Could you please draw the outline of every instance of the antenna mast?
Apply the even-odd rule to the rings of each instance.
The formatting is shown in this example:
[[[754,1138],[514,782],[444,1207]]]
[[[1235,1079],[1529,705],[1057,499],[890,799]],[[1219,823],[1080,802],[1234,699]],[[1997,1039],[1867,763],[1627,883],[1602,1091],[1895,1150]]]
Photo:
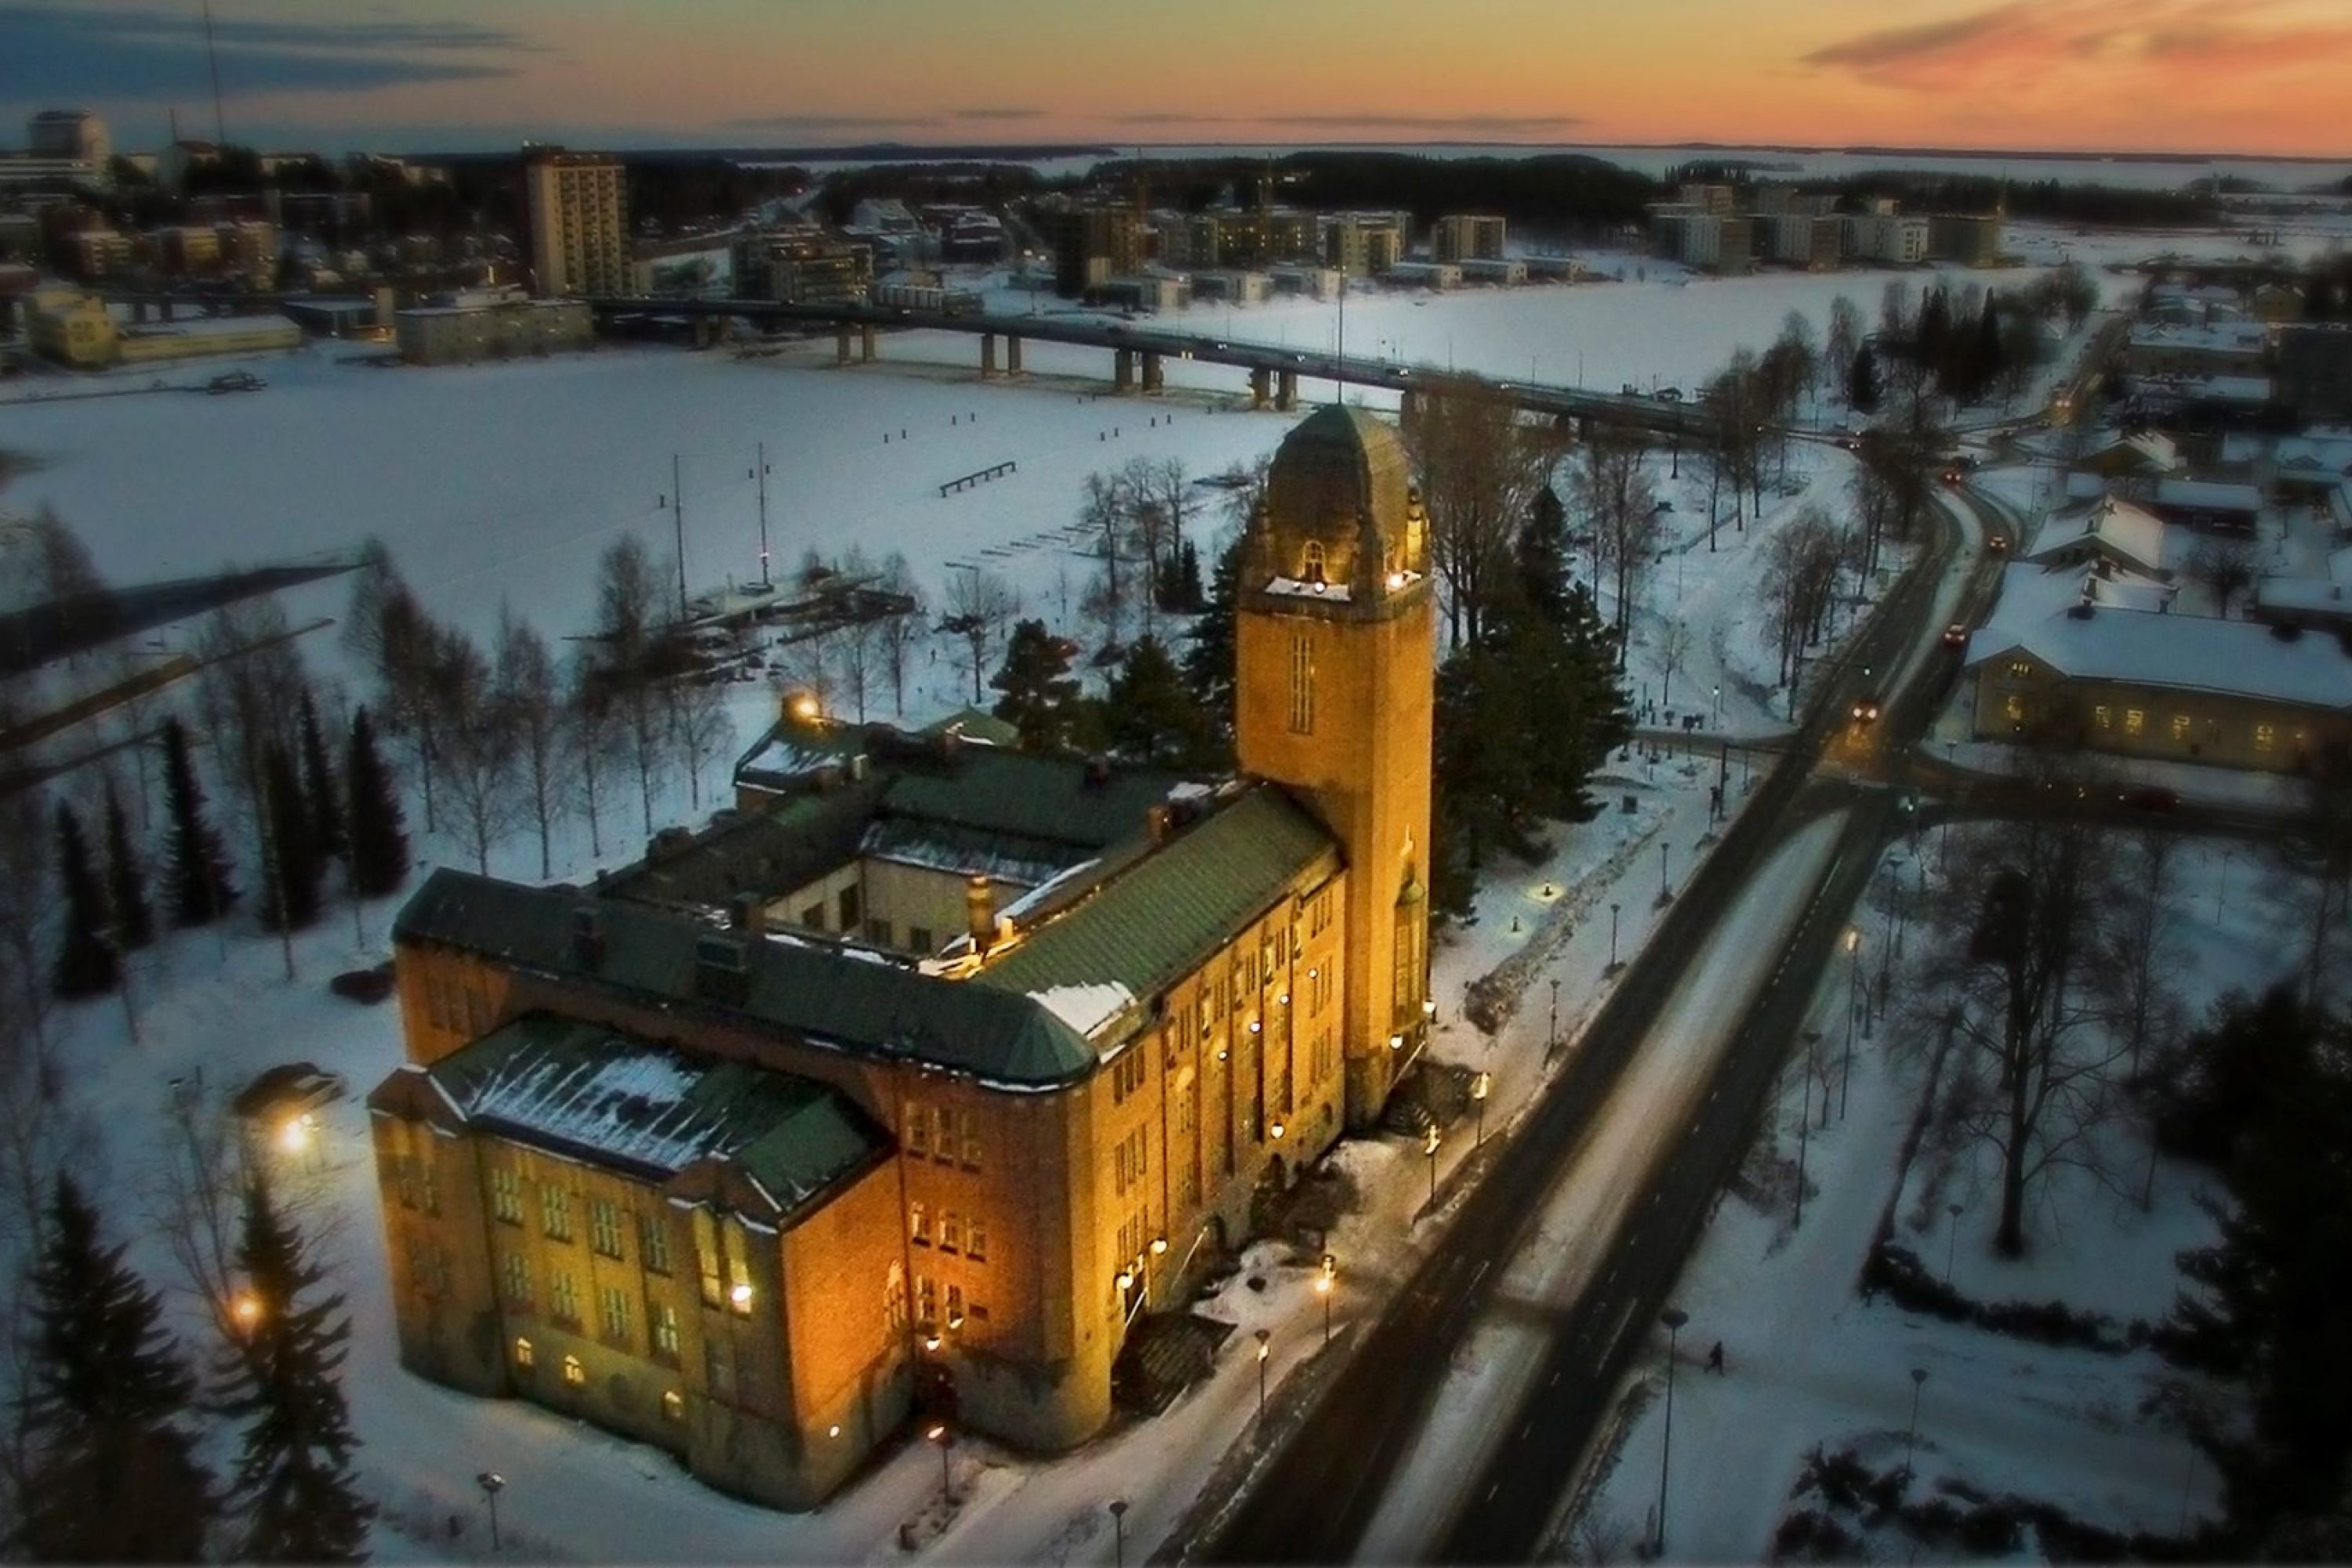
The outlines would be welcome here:
[[[215,117],[215,141],[217,145],[226,146],[225,121],[211,5],[209,0],[204,0],[203,16],[207,58]]]

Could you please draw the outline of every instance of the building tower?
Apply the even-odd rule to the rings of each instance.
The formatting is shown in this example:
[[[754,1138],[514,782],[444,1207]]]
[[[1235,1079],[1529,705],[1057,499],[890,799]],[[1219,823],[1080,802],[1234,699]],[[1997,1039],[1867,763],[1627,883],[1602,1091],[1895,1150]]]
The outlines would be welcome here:
[[[1376,1122],[1392,1085],[1426,1042],[1427,931],[1435,629],[1427,525],[1398,434],[1363,411],[1335,405],[1317,411],[1286,437],[1271,467],[1265,499],[1247,529],[1236,612],[1236,741],[1242,770],[1291,787],[1339,841],[1349,869],[1345,907],[1342,1037],[1348,1127],[1360,1131]]]
[[[523,175],[536,292],[541,297],[617,295],[631,292],[625,167],[618,159],[597,154],[573,153],[553,147],[531,147],[524,153]]]

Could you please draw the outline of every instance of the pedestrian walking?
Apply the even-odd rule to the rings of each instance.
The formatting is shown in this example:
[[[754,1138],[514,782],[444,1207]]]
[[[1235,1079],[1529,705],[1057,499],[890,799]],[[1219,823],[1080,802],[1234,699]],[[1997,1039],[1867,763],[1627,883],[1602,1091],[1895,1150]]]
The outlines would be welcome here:
[[[1714,1343],[1707,1358],[1706,1370],[1711,1373],[1721,1374],[1725,1373],[1725,1348],[1722,1342],[1718,1341]]]

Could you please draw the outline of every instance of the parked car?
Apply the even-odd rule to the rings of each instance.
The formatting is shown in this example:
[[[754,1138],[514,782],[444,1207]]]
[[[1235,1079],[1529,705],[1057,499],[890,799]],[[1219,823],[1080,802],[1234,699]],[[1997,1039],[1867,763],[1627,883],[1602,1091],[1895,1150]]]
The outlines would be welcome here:
[[[2155,813],[2171,813],[2179,807],[2179,797],[2173,789],[2151,784],[2136,786],[2123,791],[2119,797],[2121,805],[2130,810]]]
[[[1951,623],[1945,630],[1942,636],[1943,646],[1949,648],[1960,648],[1965,647],[1969,636],[1968,628],[1964,623]]]

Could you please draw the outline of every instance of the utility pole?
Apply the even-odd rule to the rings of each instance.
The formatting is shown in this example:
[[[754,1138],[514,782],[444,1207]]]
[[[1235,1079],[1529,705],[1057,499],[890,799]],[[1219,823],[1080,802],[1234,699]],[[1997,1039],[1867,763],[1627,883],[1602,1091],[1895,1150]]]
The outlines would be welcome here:
[[[225,148],[226,143],[223,101],[218,68],[212,13],[209,0],[204,0],[203,16],[209,73],[215,116],[215,142]]]
[[[687,574],[683,527],[679,458],[673,454],[673,489],[671,498],[676,540],[679,598],[679,619],[684,622],[688,614]]]
[[[759,506],[761,584],[763,588],[772,587],[770,546],[769,542],[766,479],[771,470],[764,458],[764,442],[759,444],[757,460],[753,474],[758,485],[758,500]]]

